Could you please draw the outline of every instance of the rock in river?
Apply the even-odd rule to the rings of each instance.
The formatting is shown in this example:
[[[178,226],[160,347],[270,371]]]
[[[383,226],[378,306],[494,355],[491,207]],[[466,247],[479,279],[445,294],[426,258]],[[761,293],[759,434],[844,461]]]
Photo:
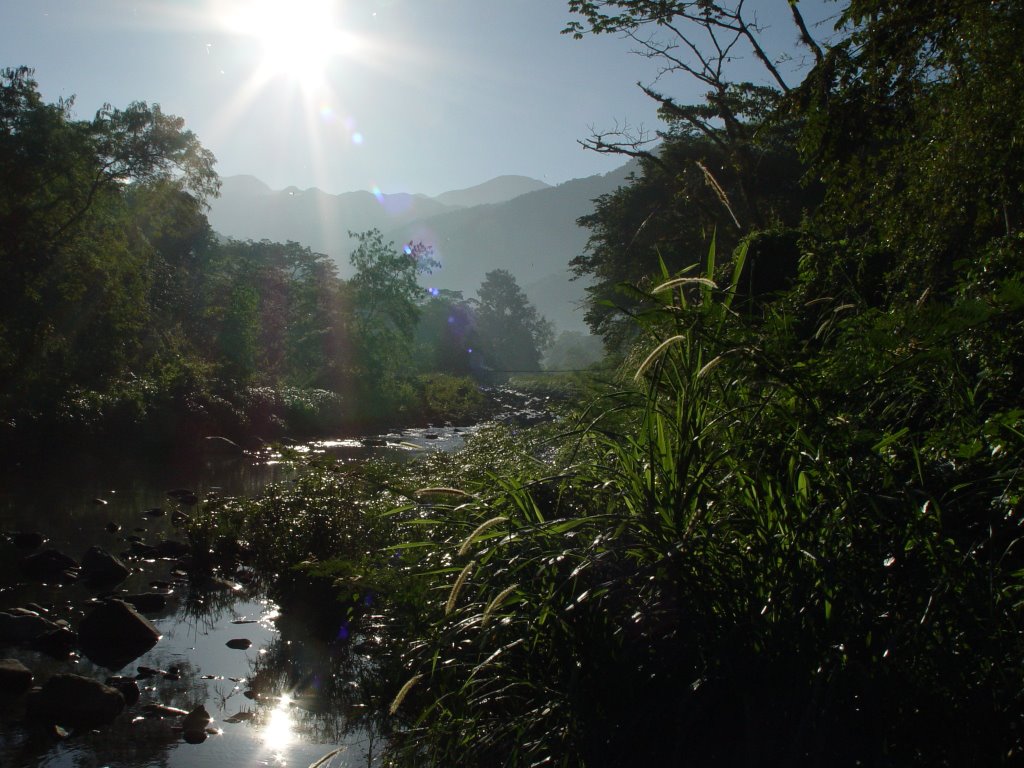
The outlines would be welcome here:
[[[16,697],[26,692],[31,686],[33,676],[31,671],[19,661],[14,659],[0,659],[0,696]]]
[[[160,634],[154,625],[141,615],[129,604],[121,600],[111,599],[97,606],[82,621],[78,630],[82,652],[93,662],[112,669],[118,669],[149,650],[160,638]]]
[[[124,595],[123,600],[131,604],[135,609],[141,613],[156,613],[163,610],[166,606],[167,602],[167,594],[160,592],[148,592],[131,595]]]
[[[241,638],[237,639],[232,639],[226,642],[226,646],[233,649],[242,650],[246,650],[251,647],[253,641],[246,639]]]
[[[125,708],[125,699],[118,690],[94,680],[74,674],[58,674],[49,679],[43,687],[30,693],[26,708],[30,715],[51,724],[88,727],[105,724],[114,719]]]
[[[97,546],[93,546],[83,555],[81,569],[86,580],[92,583],[111,584],[119,583],[128,577],[130,569],[116,556]]]
[[[38,553],[24,557],[20,564],[23,571],[30,578],[43,581],[51,580],[61,582],[68,580],[70,572],[74,572],[78,567],[78,563],[72,558],[54,549],[47,549]]]
[[[58,625],[51,621],[33,612],[20,609],[14,609],[10,612],[0,612],[0,641],[15,643],[29,642],[41,636],[58,629]]]

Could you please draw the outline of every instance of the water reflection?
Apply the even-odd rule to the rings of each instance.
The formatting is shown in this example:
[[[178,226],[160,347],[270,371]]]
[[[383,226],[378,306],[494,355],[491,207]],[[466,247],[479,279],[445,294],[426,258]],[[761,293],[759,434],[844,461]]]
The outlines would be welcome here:
[[[280,752],[289,746],[295,739],[295,723],[292,716],[292,698],[285,693],[280,698],[277,704],[271,711],[261,729],[261,737],[264,744],[273,750]]]

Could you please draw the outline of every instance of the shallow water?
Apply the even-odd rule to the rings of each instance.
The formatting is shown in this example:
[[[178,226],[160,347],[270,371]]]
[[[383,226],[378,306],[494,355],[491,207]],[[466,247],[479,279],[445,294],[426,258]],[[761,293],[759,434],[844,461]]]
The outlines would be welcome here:
[[[368,663],[350,648],[314,642],[300,624],[277,625],[277,609],[243,573],[227,574],[228,581],[211,590],[195,588],[172,559],[131,559],[132,576],[112,590],[123,595],[154,590],[153,583],[171,583],[168,607],[150,618],[163,636],[148,653],[117,670],[99,667],[83,657],[59,661],[25,647],[0,644],[0,657],[20,659],[34,672],[36,686],[57,672],[72,672],[101,680],[112,675],[136,676],[140,666],[167,672],[140,679],[141,699],[109,726],[64,737],[24,722],[19,703],[0,709],[0,765],[87,768],[93,766],[305,766],[340,746],[331,767],[372,765],[380,744],[371,732],[352,726],[346,708],[358,707],[358,665]],[[286,481],[299,470],[273,454],[163,458],[122,457],[116,460],[92,456],[41,472],[8,472],[0,481],[0,531],[40,531],[47,544],[77,559],[94,543],[119,556],[131,547],[131,536],[153,545],[164,539],[185,540],[172,518],[191,509],[167,496],[168,489],[193,489],[198,496],[258,494],[268,483]],[[0,544],[0,609],[36,603],[47,609],[51,619],[67,619],[74,628],[101,592],[78,582],[62,586],[25,582],[17,563],[27,552],[4,540]],[[408,458],[430,450],[450,450],[461,445],[464,432],[450,429],[410,430],[362,440],[326,440],[292,447],[300,454],[326,453],[353,462],[379,454]],[[187,744],[173,727],[178,720],[142,718],[145,703],[158,703],[188,710],[201,703],[212,716],[211,733],[202,744]],[[233,650],[225,645],[231,639],[251,640],[249,650]]]

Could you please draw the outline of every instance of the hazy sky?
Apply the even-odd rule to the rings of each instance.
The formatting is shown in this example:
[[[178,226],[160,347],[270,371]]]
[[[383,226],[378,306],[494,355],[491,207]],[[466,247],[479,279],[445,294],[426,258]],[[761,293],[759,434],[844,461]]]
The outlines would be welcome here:
[[[578,41],[559,33],[570,16],[565,2],[555,0],[0,0],[0,66],[31,65],[46,100],[75,95],[75,115],[88,118],[106,101],[119,108],[137,100],[159,103],[165,112],[180,116],[216,156],[220,175],[253,174],[275,188],[316,186],[333,193],[360,189],[434,194],[473,185],[502,174],[524,174],[552,183],[611,170],[623,161],[581,149],[576,140],[619,122],[657,127],[654,104],[635,87],[637,81],[651,82],[657,71],[653,63],[631,53],[628,42],[607,35]],[[783,15],[787,0],[761,0],[763,18],[777,24],[782,46],[793,37]],[[700,90],[676,79],[665,90],[694,99]]]

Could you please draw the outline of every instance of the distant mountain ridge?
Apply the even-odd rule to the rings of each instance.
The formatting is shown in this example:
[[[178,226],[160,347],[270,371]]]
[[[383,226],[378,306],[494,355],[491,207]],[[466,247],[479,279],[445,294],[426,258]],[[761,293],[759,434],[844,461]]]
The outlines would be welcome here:
[[[585,248],[588,233],[576,225],[576,219],[593,211],[593,200],[626,183],[634,167],[630,164],[610,173],[573,180],[555,186],[524,176],[502,176],[479,185],[430,197],[423,195],[354,192],[332,195],[315,188],[303,190],[293,187],[275,191],[253,176],[224,177],[220,197],[212,202],[209,217],[212,227],[221,235],[238,239],[296,241],[334,258],[343,277],[351,274],[348,258],[353,246],[347,232],[377,228],[396,243],[415,241],[432,246],[442,267],[423,281],[429,286],[459,291],[472,298],[488,271],[500,268],[510,271],[541,313],[565,330],[585,330],[580,306],[585,294],[585,283],[571,280],[567,263]]]
[[[478,185],[465,189],[447,192],[437,195],[434,199],[443,204],[452,206],[469,207],[477,205],[494,204],[508,201],[524,194],[542,189],[551,188],[547,183],[525,176],[505,175],[500,176]]]

